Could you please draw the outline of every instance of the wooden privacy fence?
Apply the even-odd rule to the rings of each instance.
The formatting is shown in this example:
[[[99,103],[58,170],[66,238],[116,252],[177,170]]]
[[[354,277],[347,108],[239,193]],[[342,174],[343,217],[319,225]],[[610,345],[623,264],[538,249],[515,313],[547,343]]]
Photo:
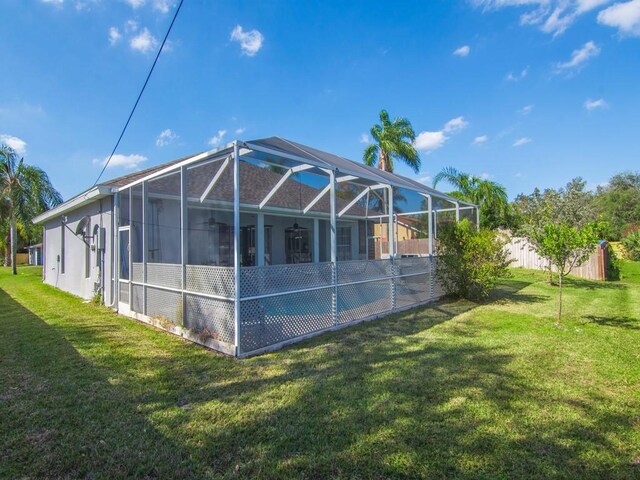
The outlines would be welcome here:
[[[548,262],[537,254],[531,247],[527,239],[522,237],[512,237],[510,242],[505,247],[508,253],[508,259],[512,260],[511,267],[518,267],[541,270],[546,270],[548,267]],[[574,268],[570,273],[581,278],[595,280],[606,280],[607,276],[608,255],[607,242],[603,242],[596,247],[594,252],[591,256],[582,266]]]

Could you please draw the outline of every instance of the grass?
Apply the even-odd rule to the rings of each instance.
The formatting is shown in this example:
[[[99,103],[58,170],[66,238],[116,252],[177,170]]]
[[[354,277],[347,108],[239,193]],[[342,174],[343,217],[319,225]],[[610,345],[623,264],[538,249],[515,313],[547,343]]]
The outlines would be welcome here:
[[[640,261],[622,261],[620,269],[620,279],[625,282],[640,283]]]
[[[0,269],[0,478],[418,478],[640,478],[640,285],[629,283],[597,283],[573,279],[566,284],[566,317],[561,327],[553,327],[556,289],[544,283],[544,274],[514,270],[514,277],[503,281],[495,295],[483,305],[449,300],[309,340],[279,352],[240,361],[224,357],[41,284],[38,269],[22,268],[17,278]]]

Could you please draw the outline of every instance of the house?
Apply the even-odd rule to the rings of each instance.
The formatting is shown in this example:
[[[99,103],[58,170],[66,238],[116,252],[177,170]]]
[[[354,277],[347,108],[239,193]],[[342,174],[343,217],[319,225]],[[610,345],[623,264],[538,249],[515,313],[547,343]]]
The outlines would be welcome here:
[[[408,178],[388,173],[277,136],[253,141],[236,141],[220,149],[199,153],[97,185],[33,220],[43,226],[44,282],[87,299],[99,296],[109,308],[228,354],[242,357],[277,348],[314,334],[432,301],[441,294],[435,279],[436,260],[433,255],[436,212],[455,212],[455,218],[477,212],[477,208]],[[397,232],[412,236],[418,224],[423,241],[415,254],[403,257],[395,247]]]
[[[28,248],[28,265],[43,265],[42,254],[42,243],[38,244],[30,245]]]

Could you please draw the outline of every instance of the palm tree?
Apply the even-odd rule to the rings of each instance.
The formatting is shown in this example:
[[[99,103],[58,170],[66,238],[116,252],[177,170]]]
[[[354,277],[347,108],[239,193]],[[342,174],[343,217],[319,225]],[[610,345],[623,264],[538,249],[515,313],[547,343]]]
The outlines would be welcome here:
[[[6,204],[8,210],[7,214],[9,221],[11,262],[13,274],[17,274],[16,260],[17,244],[17,223],[29,224],[34,216],[61,203],[63,198],[52,185],[46,173],[39,168],[25,164],[23,159],[19,159],[13,149],[5,145],[0,145],[0,201]]]
[[[392,121],[389,119],[389,115],[387,111],[383,109],[379,115],[381,123],[374,125],[371,129],[371,135],[376,142],[366,147],[363,157],[364,163],[369,166],[376,166],[376,162],[379,169],[389,172],[393,172],[394,166],[394,161],[401,161],[408,165],[414,172],[418,173],[420,169],[421,163],[418,153],[413,144],[415,140],[416,136],[411,123],[405,118],[399,117]]]
[[[444,180],[452,185],[456,190],[450,193],[451,195],[461,200],[475,204],[480,207],[481,223],[488,227],[493,228],[501,226],[506,215],[509,206],[506,190],[502,185],[476,176],[461,172],[452,167],[446,167],[434,177],[433,185],[436,187],[438,183]]]

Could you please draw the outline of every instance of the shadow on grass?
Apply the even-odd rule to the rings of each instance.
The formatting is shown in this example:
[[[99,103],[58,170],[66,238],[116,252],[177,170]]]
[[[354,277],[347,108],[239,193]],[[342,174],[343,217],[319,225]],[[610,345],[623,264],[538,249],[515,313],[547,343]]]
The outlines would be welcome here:
[[[627,316],[610,316],[610,317],[591,315],[585,315],[581,318],[586,318],[589,322],[599,324],[597,325],[612,327],[635,330],[640,330],[640,319]]]
[[[123,385],[111,385],[109,377],[111,372],[98,368],[80,354],[59,329],[50,326],[36,315],[11,298],[4,290],[0,289],[0,416],[0,445],[0,478],[85,478],[130,477],[149,478],[187,476],[193,470],[189,457],[183,449],[157,430],[139,411],[138,404]]]
[[[122,477],[127,476],[213,478],[391,478],[444,477],[475,478],[630,477],[635,473],[628,466],[603,462],[589,452],[619,451],[606,435],[611,425],[630,428],[631,412],[603,413],[597,395],[581,400],[578,407],[588,414],[588,425],[575,418],[553,424],[527,417],[530,405],[546,402],[547,392],[539,390],[512,368],[514,357],[500,344],[489,347],[474,343],[472,338],[429,334],[433,327],[477,306],[470,302],[447,299],[430,307],[418,308],[303,342],[282,351],[241,361],[223,357],[143,327],[128,328],[130,320],[95,315],[95,308],[86,305],[76,318],[57,322],[54,328],[1,292],[0,299],[2,328],[15,338],[2,341],[3,356],[12,360],[0,363],[1,372],[24,371],[11,381],[25,392],[2,403],[12,423],[0,425],[1,433],[15,439],[0,459],[15,466],[11,476],[54,477]],[[531,303],[535,302],[521,291],[529,282],[505,281],[492,299]],[[52,441],[36,449],[23,439],[44,429],[54,430],[49,422],[61,430]],[[48,308],[64,308],[63,301],[52,297]],[[565,397],[557,403],[579,401]]]

